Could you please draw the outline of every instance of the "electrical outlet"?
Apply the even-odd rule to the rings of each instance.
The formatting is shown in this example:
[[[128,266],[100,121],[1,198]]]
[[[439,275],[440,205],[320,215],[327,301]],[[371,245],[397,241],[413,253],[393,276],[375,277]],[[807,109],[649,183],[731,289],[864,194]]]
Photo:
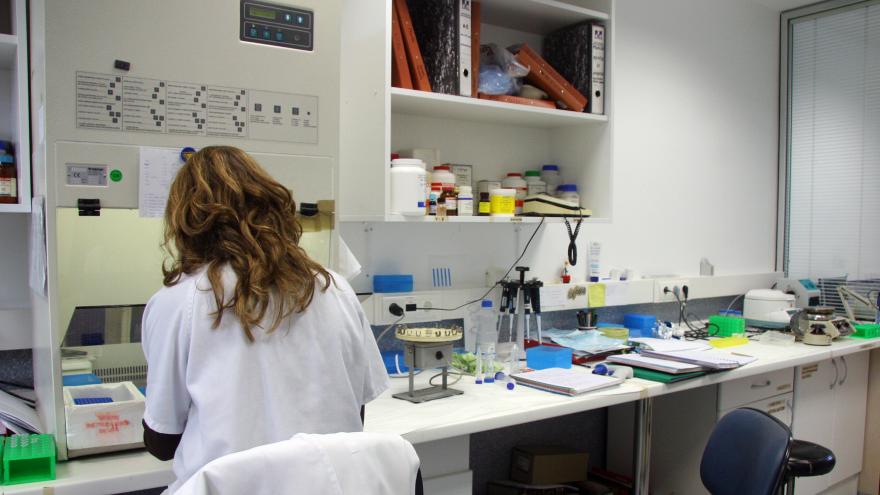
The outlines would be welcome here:
[[[676,302],[676,299],[672,291],[676,288],[678,288],[680,298],[685,299],[681,291],[682,287],[689,284],[688,279],[659,279],[654,282],[654,303],[665,302]],[[670,292],[663,292],[667,287]],[[690,298],[694,296],[694,294],[690,294]]]
[[[382,296],[375,308],[376,313],[373,323],[374,325],[390,324],[396,321],[399,317],[390,313],[389,307],[395,303],[405,310],[405,316],[401,323],[411,323],[433,321],[443,318],[438,314],[441,312],[422,309],[415,310],[415,308],[429,308],[438,306],[442,296],[438,293],[417,293],[419,294],[397,295],[392,295]]]

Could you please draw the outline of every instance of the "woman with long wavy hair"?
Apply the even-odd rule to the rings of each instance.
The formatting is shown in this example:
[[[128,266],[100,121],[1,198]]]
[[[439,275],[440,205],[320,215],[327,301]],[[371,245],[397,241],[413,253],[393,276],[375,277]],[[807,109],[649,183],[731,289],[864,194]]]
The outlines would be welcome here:
[[[143,345],[148,364],[146,411],[144,415],[145,443],[149,451],[162,460],[171,459],[177,480],[170,488],[171,493],[202,466],[223,455],[290,438],[297,433],[330,433],[362,430],[362,407],[386,389],[389,381],[368,322],[348,282],[313,261],[298,244],[303,231],[295,218],[295,204],[289,190],[270,177],[247,153],[229,146],[211,146],[199,150],[183,165],[172,184],[165,213],[165,247],[173,259],[163,267],[164,287],[149,300],[143,318]]]

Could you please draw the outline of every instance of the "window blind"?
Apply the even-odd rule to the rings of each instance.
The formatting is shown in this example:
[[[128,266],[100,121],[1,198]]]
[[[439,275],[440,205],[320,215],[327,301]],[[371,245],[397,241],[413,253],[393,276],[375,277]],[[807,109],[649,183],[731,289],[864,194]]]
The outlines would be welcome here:
[[[849,8],[791,21],[789,35],[789,156],[785,261],[789,276],[800,278],[820,278],[846,276],[850,280],[880,278],[880,2],[872,1]]]

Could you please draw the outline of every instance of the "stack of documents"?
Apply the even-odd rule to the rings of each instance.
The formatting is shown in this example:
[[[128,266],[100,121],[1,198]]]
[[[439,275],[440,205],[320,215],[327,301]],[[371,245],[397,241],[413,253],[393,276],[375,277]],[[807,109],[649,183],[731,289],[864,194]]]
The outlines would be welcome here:
[[[36,433],[42,433],[43,431],[40,420],[35,411],[23,401],[0,390],[0,426],[4,426],[15,434]]]
[[[613,355],[608,357],[607,361],[633,367],[645,368],[670,374],[678,374],[695,372],[704,370],[703,366],[666,359],[659,359],[634,353],[630,354]]]
[[[626,350],[630,348],[624,341],[607,337],[599,332],[594,330],[580,331],[582,330],[568,330],[550,329],[544,332],[545,336],[549,337],[552,342],[562,346],[570,348],[578,355],[595,355],[622,350]]]
[[[641,352],[637,354],[626,354],[609,356],[608,361],[635,367],[653,370],[671,374],[682,374],[702,371],[725,370],[734,369],[757,360],[754,357],[715,349],[702,342],[693,342],[673,340],[651,339],[630,339],[639,342],[642,346]]]
[[[755,357],[726,352],[718,350],[702,350],[700,351],[670,351],[666,352],[646,351],[641,351],[644,356],[681,362],[701,366],[705,368],[716,370],[733,369],[755,361]]]
[[[555,393],[572,396],[615,386],[623,382],[623,378],[593,374],[581,369],[548,368],[548,369],[512,374],[512,378],[523,385]]]

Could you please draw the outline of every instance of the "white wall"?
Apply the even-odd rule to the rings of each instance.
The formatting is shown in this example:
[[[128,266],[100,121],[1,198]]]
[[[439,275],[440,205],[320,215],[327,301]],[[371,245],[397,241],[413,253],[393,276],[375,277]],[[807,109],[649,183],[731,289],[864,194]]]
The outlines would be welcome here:
[[[31,347],[31,336],[28,270],[27,240],[30,217],[25,214],[0,214],[0,350]]]
[[[603,242],[602,264],[635,268],[646,274],[698,274],[700,258],[707,257],[716,265],[716,274],[741,274],[774,271],[775,251],[777,163],[778,11],[753,3],[722,0],[628,0],[615,2],[613,97],[614,112],[613,221],[609,224],[585,224],[578,241],[581,260],[573,273],[576,279],[586,276],[586,242],[596,240]],[[430,267],[436,265],[438,254],[467,256],[452,266],[457,287],[482,286],[487,268],[508,266],[534,227],[526,224],[518,235],[512,225],[441,225],[361,224],[343,224],[341,232],[369,273],[414,273],[417,289],[430,289]],[[550,282],[556,277],[566,254],[567,238],[564,225],[554,224],[537,236],[528,256],[521,263],[532,267],[535,274]],[[370,280],[360,276],[354,283],[357,290],[370,290]]]

